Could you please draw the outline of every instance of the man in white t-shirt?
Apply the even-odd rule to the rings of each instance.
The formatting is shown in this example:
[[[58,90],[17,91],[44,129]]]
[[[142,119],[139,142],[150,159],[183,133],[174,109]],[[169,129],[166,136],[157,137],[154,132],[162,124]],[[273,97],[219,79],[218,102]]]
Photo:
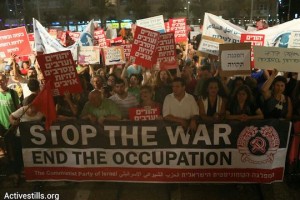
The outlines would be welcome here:
[[[197,120],[199,116],[199,108],[193,96],[187,93],[186,94],[185,87],[185,80],[182,78],[178,77],[174,79],[172,83],[172,87],[173,93],[167,95],[164,101],[163,106],[163,116],[165,120],[175,122],[184,127],[185,128],[189,128],[192,130],[196,130],[197,126]]]

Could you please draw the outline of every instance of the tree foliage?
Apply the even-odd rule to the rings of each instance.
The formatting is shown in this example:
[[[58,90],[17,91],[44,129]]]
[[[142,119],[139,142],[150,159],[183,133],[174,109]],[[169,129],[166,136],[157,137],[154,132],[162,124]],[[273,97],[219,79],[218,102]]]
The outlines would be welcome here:
[[[163,13],[165,18],[173,18],[176,13],[183,11],[184,7],[184,2],[181,0],[164,0],[162,1],[162,5],[159,9],[159,11]]]
[[[93,3],[94,1],[93,7],[91,9],[92,14],[96,17],[96,16],[100,18],[102,23],[102,27],[105,27],[106,18],[114,18],[115,16],[114,5],[108,0],[94,0]]]
[[[146,18],[148,17],[148,13],[150,10],[150,6],[148,6],[147,0],[128,0],[127,7],[126,5],[125,11],[131,15],[132,15],[134,19],[139,19]]]

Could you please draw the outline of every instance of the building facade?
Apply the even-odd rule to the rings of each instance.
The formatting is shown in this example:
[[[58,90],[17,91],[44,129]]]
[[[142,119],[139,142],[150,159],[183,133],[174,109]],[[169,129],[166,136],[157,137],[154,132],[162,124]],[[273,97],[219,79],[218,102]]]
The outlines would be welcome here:
[[[57,25],[62,26],[72,26],[76,25],[75,29],[78,29],[77,25],[85,24],[92,18],[99,22],[115,22],[119,23],[123,20],[134,21],[140,16],[144,18],[159,15],[167,16],[167,13],[160,10],[165,0],[82,0],[5,0],[7,8],[10,12],[5,21],[5,24],[8,28],[24,24],[30,24],[33,16],[46,26],[53,26]],[[250,19],[262,18],[273,24],[278,18],[279,0],[239,0],[237,4],[237,0],[212,0],[208,1],[202,0],[178,0],[178,4],[183,8],[177,10],[173,17],[187,17],[191,24],[199,24],[203,22],[204,13],[208,12],[222,17],[228,19],[237,24],[242,23],[251,23]],[[176,5],[170,4],[170,10]],[[142,13],[137,14],[138,11],[142,11]],[[132,4],[132,2],[137,2],[137,4]],[[102,3],[105,2],[106,6]]]

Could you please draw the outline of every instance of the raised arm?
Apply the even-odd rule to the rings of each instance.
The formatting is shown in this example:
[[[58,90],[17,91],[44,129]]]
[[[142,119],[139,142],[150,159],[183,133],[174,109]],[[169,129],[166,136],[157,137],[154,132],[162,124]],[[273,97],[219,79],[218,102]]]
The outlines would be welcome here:
[[[271,97],[271,93],[270,88],[275,78],[278,73],[278,70],[277,69],[273,69],[272,73],[268,80],[264,83],[261,89],[261,94],[262,92],[263,97],[265,100],[270,98]]]

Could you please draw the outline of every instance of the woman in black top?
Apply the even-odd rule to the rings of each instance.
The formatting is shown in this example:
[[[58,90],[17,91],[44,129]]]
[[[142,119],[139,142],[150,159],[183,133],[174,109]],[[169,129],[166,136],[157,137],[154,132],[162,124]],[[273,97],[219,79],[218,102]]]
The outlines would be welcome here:
[[[226,119],[233,120],[245,121],[257,119],[263,119],[264,117],[262,112],[261,109],[256,106],[250,89],[247,85],[242,85],[236,89],[229,104],[228,108],[226,112]]]

